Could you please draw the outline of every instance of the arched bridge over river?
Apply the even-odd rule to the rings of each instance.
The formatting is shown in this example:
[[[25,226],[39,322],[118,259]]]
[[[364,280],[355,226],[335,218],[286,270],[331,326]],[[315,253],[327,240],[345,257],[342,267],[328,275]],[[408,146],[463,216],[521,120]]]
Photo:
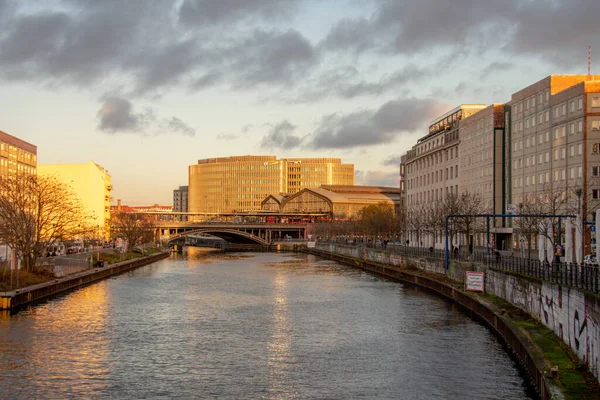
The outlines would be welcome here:
[[[156,224],[161,238],[170,242],[195,234],[207,234],[221,238],[231,243],[240,244],[253,244],[268,245],[279,240],[292,239],[306,239],[307,224],[270,224],[252,223],[206,222],[202,223],[194,222],[190,223],[182,222],[160,222]]]

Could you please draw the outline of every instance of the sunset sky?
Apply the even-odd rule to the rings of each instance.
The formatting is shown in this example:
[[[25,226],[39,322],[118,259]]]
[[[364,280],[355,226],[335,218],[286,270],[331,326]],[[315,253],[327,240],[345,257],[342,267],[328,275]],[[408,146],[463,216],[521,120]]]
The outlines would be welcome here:
[[[22,1],[0,0],[0,129],[38,146],[38,163],[83,163],[92,160],[108,169],[113,179],[113,197],[128,205],[172,204],[172,190],[187,183],[187,167],[202,158],[252,154],[285,157],[337,157],[355,166],[357,184],[398,186],[398,158],[425,134],[428,121],[461,103],[501,103],[510,100],[511,93],[551,74],[587,74],[588,45],[592,45],[592,73],[600,72],[600,0],[345,0],[180,0],[104,0]]]

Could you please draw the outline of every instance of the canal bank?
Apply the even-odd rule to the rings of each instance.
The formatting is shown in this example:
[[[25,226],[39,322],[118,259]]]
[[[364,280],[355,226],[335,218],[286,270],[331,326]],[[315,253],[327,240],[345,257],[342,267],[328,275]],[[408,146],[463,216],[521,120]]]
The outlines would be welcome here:
[[[449,299],[465,308],[471,315],[490,327],[505,345],[510,353],[517,359],[542,399],[578,398],[598,398],[598,393],[588,393],[585,377],[590,375],[579,371],[569,371],[559,370],[564,366],[563,362],[557,372],[555,367],[563,360],[569,358],[569,353],[551,331],[527,320],[525,313],[494,295],[477,294],[463,290],[463,283],[450,278],[457,274],[463,274],[472,267],[456,265],[452,273],[442,275],[430,272],[424,272],[425,268],[419,268],[416,264],[429,262],[425,260],[409,260],[404,256],[396,254],[385,254],[368,249],[352,248],[338,249],[337,244],[332,250],[329,244],[326,249],[306,248],[301,251],[370,271],[395,280],[406,282],[425,288]],[[400,266],[411,264],[412,270]],[[560,352],[559,358],[554,353],[550,356],[550,352]]]
[[[0,310],[9,310],[13,311],[17,309],[37,301],[96,282],[103,279],[126,272],[162,259],[169,256],[170,252],[161,252],[155,254],[113,264],[100,268],[96,268],[39,284],[11,291],[4,292],[0,292]]]

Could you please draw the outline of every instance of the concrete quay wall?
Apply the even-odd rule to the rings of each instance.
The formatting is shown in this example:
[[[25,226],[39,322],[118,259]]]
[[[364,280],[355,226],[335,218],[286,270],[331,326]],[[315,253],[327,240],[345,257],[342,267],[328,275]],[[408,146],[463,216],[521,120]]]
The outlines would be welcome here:
[[[317,244],[314,249],[303,249],[305,252],[351,265],[391,278],[426,288],[443,296],[461,305],[474,317],[488,325],[506,345],[508,349],[519,361],[523,369],[527,372],[541,399],[561,398],[560,390],[551,382],[550,373],[550,366],[546,364],[542,354],[536,354],[536,348],[531,341],[511,320],[494,310],[494,307],[472,293],[466,292],[460,288],[426,276],[420,275],[418,271],[441,272],[439,260],[417,259],[399,254],[389,253],[379,250],[332,244]],[[455,270],[448,273],[443,269],[443,276],[462,274],[460,281],[464,280],[464,272],[473,266],[469,264],[463,265],[457,263],[452,266]],[[486,290],[491,279],[486,275]],[[407,268],[419,270],[408,270]]]
[[[163,252],[152,255],[138,258],[113,264],[102,268],[95,268],[91,270],[71,275],[64,278],[54,280],[12,291],[0,293],[0,310],[14,310],[39,300],[67,291],[131,270],[151,263],[160,260],[169,256],[170,252]]]
[[[542,324],[553,331],[578,357],[600,382],[599,370],[600,366],[600,299],[598,295],[568,286],[554,284],[533,278],[497,270],[491,268],[486,271],[485,280],[485,289],[487,293],[495,295],[522,309]]]

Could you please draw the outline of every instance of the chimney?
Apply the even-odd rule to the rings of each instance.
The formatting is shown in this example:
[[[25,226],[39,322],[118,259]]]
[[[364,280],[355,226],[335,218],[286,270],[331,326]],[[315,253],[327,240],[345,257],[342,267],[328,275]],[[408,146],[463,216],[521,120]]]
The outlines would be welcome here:
[[[117,212],[121,212],[121,199],[117,199]]]

